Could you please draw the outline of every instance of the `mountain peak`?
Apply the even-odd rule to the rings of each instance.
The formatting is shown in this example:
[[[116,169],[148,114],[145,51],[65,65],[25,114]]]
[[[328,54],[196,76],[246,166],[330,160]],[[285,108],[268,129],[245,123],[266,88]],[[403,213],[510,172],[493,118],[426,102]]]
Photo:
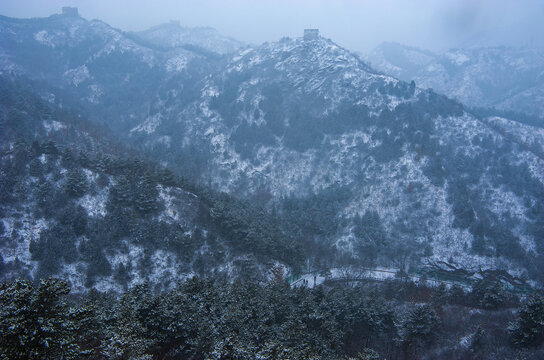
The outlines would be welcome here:
[[[368,73],[376,73],[360,59],[358,55],[340,46],[330,39],[320,36],[317,32],[308,33],[306,29],[302,38],[283,38],[276,42],[268,42],[256,47],[244,50],[232,59],[230,67],[237,70],[256,68],[273,68],[277,71],[283,72],[287,74],[301,76],[300,81],[304,81],[314,77],[322,77],[326,74],[339,74],[344,72],[361,71]],[[316,82],[321,82],[316,78]]]
[[[303,37],[305,41],[317,40],[319,36],[319,29],[305,29],[304,32],[304,37]]]
[[[433,53],[429,51],[396,43],[384,43],[365,56],[365,60],[378,70],[406,81],[414,80],[423,87],[429,87],[471,106],[484,107],[493,107],[504,110],[522,111],[533,116],[542,117],[544,113],[542,101],[535,101],[543,91],[542,82],[543,67],[542,62],[543,52],[536,48],[494,47],[477,47],[452,49],[439,53]]]

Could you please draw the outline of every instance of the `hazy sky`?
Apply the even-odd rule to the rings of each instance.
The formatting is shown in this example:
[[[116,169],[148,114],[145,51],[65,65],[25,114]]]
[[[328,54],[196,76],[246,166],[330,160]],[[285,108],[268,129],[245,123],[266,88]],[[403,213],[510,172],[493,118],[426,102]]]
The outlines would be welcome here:
[[[322,35],[352,50],[367,51],[384,41],[394,41],[433,50],[441,50],[454,47],[464,47],[490,45],[535,45],[544,46],[544,0],[338,0],[87,0],[0,0],[0,14],[13,17],[42,17],[59,12],[62,5],[77,6],[82,17],[89,19],[100,19],[115,27],[125,30],[142,30],[170,20],[180,20],[183,26],[212,26],[225,34],[246,42],[258,44],[267,41],[275,41],[284,36],[296,37],[301,35],[304,28],[312,27],[319,28]]]

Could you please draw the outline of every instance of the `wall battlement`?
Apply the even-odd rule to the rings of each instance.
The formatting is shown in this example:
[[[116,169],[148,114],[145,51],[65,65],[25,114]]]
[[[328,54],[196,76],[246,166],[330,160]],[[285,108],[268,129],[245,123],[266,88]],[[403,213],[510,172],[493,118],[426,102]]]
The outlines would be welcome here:
[[[319,29],[305,29],[304,32],[304,38],[303,36],[304,41],[306,41],[317,40],[319,36]]]
[[[72,7],[64,6],[66,7],[62,7],[62,13],[63,15],[76,17],[79,16],[77,7]]]

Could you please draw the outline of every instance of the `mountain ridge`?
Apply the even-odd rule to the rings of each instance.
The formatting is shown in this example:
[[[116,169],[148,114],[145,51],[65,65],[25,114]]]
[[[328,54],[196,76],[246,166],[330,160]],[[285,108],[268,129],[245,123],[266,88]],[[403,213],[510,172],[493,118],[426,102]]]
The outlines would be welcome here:
[[[107,107],[104,120],[112,123],[116,134],[165,164],[197,181],[260,204],[284,219],[292,221],[306,242],[308,266],[319,268],[364,263],[424,269],[426,263],[447,263],[456,267],[508,271],[515,276],[541,281],[543,255],[541,237],[544,210],[540,203],[544,185],[539,148],[540,136],[524,139],[525,135],[535,131],[531,125],[519,124],[517,130],[504,133],[509,121],[474,114],[457,101],[373,70],[356,55],[321,36],[317,40],[289,39],[245,49],[236,54],[216,59],[196,54],[197,61],[178,72],[170,72],[159,65],[151,67],[157,72],[116,72],[102,62],[89,71],[97,85],[109,90],[91,107],[88,99],[82,102],[83,108],[97,121],[93,108]],[[116,69],[130,69],[131,58],[116,48],[108,53],[99,48],[97,54],[118,60]],[[130,85],[141,84],[140,93],[114,91],[115,80],[128,76],[132,79]],[[154,52],[149,48],[136,56],[137,63],[147,70],[144,54]],[[73,81],[65,89],[78,89]],[[147,85],[148,76],[154,86]]]
[[[543,90],[541,85],[544,72],[542,65],[544,57],[543,49],[524,47],[481,47],[462,49],[453,49],[440,53],[433,53],[429,51],[396,43],[384,43],[363,57],[376,68],[406,81],[415,80],[421,87],[430,87],[441,93],[451,96],[472,107],[494,107],[501,110],[512,110],[525,112],[542,118],[544,114],[541,104]]]
[[[177,21],[171,21],[171,22],[158,25],[142,31],[128,33],[151,44],[155,44],[166,49],[180,47],[187,45],[198,46],[208,51],[223,55],[235,52],[240,48],[245,46],[243,43],[233,38],[221,35],[214,27],[184,27]]]

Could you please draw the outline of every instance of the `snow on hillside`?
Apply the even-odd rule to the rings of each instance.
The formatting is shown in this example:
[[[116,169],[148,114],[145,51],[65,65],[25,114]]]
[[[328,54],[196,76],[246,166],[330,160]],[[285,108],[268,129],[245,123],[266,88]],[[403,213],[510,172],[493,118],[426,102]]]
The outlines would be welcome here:
[[[542,247],[537,237],[539,222],[531,217],[540,214],[538,205],[543,184],[541,131],[500,118],[476,118],[459,103],[424,88],[429,86],[455,97],[490,104],[514,104],[514,98],[530,102],[532,92],[542,88],[534,71],[540,69],[539,54],[530,50],[492,49],[453,50],[441,55],[395,45],[378,53],[382,73],[394,69],[393,77],[375,71],[353,53],[322,37],[312,41],[286,38],[221,56],[207,54],[203,49],[223,54],[227,52],[201,41],[193,48],[177,24],[150,29],[147,40],[140,34],[125,34],[97,21],[51,17],[35,25],[2,19],[0,23],[2,41],[16,41],[22,35],[32,38],[19,53],[18,48],[1,49],[5,72],[16,63],[29,78],[40,79],[75,95],[94,120],[109,124],[117,135],[128,139],[154,157],[221,191],[249,198],[260,194],[266,207],[280,209],[286,198],[316,199],[331,188],[345,190],[346,198],[330,200],[335,213],[329,214],[339,226],[318,240],[356,257],[354,223],[369,210],[376,213],[387,237],[409,254],[404,258],[378,259],[393,267],[410,260],[416,266],[441,261],[468,268],[514,269],[519,275],[527,271],[523,259],[537,260]],[[198,236],[203,243],[197,251],[202,257],[209,256],[208,237],[197,231],[193,223],[198,201],[184,191],[156,187],[160,209],[155,218],[167,224],[184,223],[182,234]],[[136,242],[107,253],[108,259],[128,266],[130,253],[142,260],[156,262],[156,269],[151,266],[148,276],[164,278],[171,256],[154,249],[141,256]],[[103,190],[83,196],[77,201],[94,220],[108,215],[107,194]],[[36,51],[53,65],[39,72],[24,55],[27,50]],[[62,61],[49,45],[66,47],[69,61]],[[61,129],[53,120],[42,120],[47,134]],[[228,250],[225,262],[213,266],[231,271]],[[170,271],[175,277],[193,271],[187,263],[186,269]],[[97,286],[106,288],[112,279],[97,279]],[[96,174],[86,174],[89,182],[97,183]],[[214,32],[203,31],[202,36],[216,39]],[[118,180],[108,179],[106,187],[118,185]],[[399,53],[403,61],[392,61]],[[499,79],[496,74],[511,74]]]
[[[478,107],[495,107],[499,109],[525,112],[542,117],[544,116],[543,95],[544,54],[539,49],[498,47],[466,49],[452,49],[442,54],[434,54],[428,51],[393,43],[384,43],[365,56],[365,60],[378,70],[406,81],[414,80],[421,88],[429,88],[457,99],[467,105]]]

